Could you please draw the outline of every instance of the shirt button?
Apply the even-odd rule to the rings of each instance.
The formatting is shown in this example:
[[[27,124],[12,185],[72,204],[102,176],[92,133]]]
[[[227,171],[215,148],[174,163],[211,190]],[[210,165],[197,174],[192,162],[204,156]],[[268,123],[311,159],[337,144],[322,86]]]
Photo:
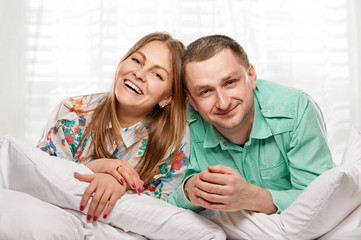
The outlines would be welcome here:
[[[192,114],[191,119],[195,120],[193,119],[195,119],[197,118],[193,115]]]
[[[255,180],[251,180],[251,183],[254,184],[256,183]]]
[[[267,113],[267,109],[263,109],[262,111],[263,113]]]
[[[226,146],[229,144],[227,142],[223,142],[223,145]]]

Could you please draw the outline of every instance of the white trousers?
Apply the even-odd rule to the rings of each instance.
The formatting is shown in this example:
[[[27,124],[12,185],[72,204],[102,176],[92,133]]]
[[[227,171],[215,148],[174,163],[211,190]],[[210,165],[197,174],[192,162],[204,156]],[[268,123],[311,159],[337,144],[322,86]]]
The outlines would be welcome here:
[[[79,181],[72,176],[75,171],[84,174],[93,173],[85,165],[50,156],[46,153],[35,147],[30,146],[16,139],[7,136],[3,138],[0,148],[0,188],[10,189],[19,192],[26,193],[39,200],[25,198],[16,202],[16,205],[39,204],[40,199],[42,205],[49,209],[55,209],[48,204],[62,208],[84,222],[86,209],[82,212],[78,211],[81,198],[88,184],[84,182]],[[225,239],[225,234],[219,226],[207,219],[188,210],[179,208],[165,202],[143,194],[135,194],[125,193],[117,202],[111,213],[106,219],[98,218],[100,222],[114,226],[122,230],[127,233],[136,233],[150,239]],[[69,225],[72,225],[76,218],[70,217]],[[69,217],[69,214],[64,213],[64,217]],[[12,204],[7,201],[3,200],[9,204]]]

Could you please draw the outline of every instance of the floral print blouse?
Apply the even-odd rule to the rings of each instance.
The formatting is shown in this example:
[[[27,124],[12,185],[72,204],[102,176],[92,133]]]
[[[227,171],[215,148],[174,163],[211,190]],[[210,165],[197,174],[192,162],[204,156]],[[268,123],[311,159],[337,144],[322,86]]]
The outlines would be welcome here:
[[[48,121],[42,137],[38,143],[38,147],[51,155],[70,160],[83,164],[94,160],[92,157],[91,136],[86,136],[81,140],[85,131],[89,125],[93,112],[88,110],[96,108],[102,99],[108,96],[108,92],[90,95],[73,97],[63,100],[51,114]],[[145,193],[163,200],[180,185],[183,179],[188,162],[189,156],[189,130],[187,125],[183,138],[182,143],[173,161],[170,158],[170,156],[166,156],[163,163],[159,167],[159,173],[149,182],[145,184]],[[123,142],[121,146],[117,146],[115,141],[108,144],[108,151],[112,152],[113,158],[127,160],[134,167],[143,155],[147,144],[148,136],[147,127],[142,124],[143,121],[141,121],[130,127],[120,129]],[[81,141],[81,146],[78,145]]]

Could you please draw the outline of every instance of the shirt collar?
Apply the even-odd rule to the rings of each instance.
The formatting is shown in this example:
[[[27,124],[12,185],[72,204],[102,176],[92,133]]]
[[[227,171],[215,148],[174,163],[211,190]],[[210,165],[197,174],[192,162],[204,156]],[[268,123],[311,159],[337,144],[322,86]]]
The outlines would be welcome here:
[[[142,120],[129,127],[120,129],[120,132],[124,145],[128,148],[134,144],[139,141],[139,136],[143,136],[143,134],[147,134],[147,127],[142,124],[142,122],[145,120]],[[112,124],[110,121],[109,127],[112,128]]]
[[[262,111],[258,101],[258,100],[255,95],[254,100],[254,115],[251,133],[250,134],[250,138],[263,139],[267,138],[272,135],[272,133],[263,114],[263,112],[267,111],[267,109],[262,109]]]

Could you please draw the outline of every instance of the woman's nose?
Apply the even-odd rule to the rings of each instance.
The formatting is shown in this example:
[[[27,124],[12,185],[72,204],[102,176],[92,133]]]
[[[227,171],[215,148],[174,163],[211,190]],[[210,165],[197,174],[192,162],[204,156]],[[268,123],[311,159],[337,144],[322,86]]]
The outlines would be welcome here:
[[[134,69],[133,73],[136,79],[139,80],[144,81],[146,80],[145,73],[144,69],[140,68],[135,70]]]

